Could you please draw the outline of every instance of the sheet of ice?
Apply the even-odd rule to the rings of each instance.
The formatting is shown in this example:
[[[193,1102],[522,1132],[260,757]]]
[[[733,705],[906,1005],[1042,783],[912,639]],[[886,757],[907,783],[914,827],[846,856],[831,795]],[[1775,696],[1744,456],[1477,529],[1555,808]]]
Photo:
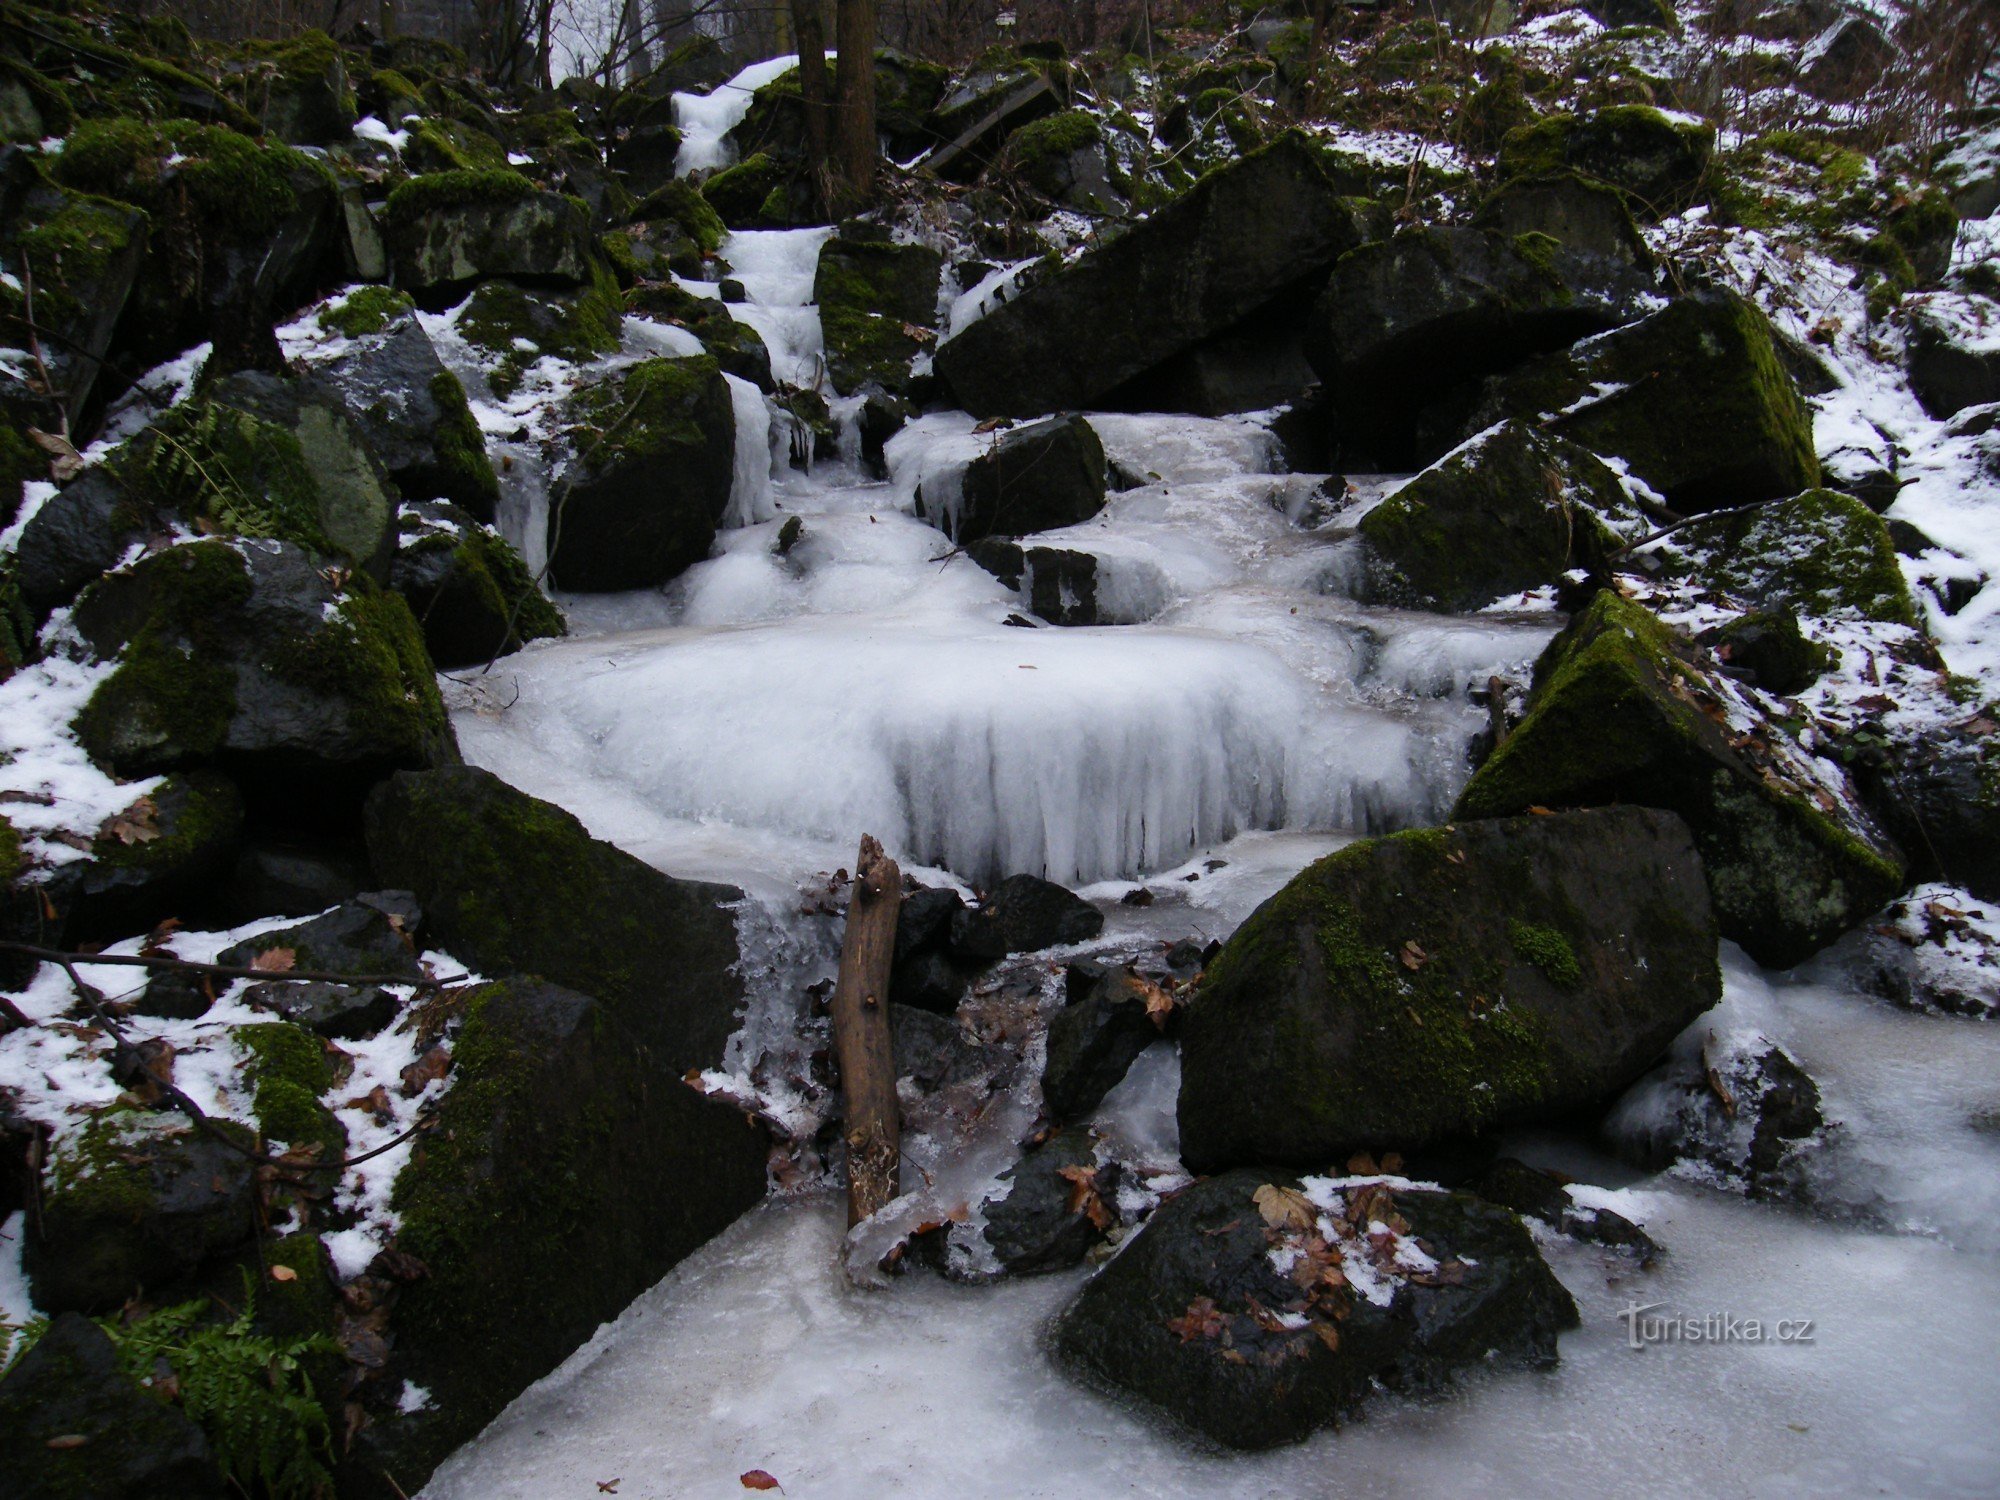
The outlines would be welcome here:
[[[829,227],[797,230],[733,232],[724,239],[722,250],[735,278],[743,282],[748,301],[730,306],[731,315],[757,331],[770,355],[774,377],[781,382],[815,389],[822,385],[823,334],[818,311],[812,304],[819,251],[834,231]],[[716,288],[682,280],[680,284],[698,292],[714,293]]]
[[[641,1497],[736,1494],[741,1472],[763,1468],[795,1494],[834,1500],[890,1495],[987,1497],[1533,1494],[1550,1496],[1853,1493],[1858,1475],[1882,1494],[1987,1495],[2000,1448],[1989,1367],[2000,1332],[2000,1267],[1928,1241],[1818,1225],[1791,1213],[1668,1182],[1647,1228],[1676,1252],[1641,1279],[1627,1259],[1560,1241],[1547,1250],[1584,1316],[1553,1372],[1473,1371],[1452,1395],[1421,1401],[1379,1395],[1364,1420],[1267,1454],[1216,1454],[1061,1376],[1043,1346],[1048,1322],[1084,1279],[1076,1272],[968,1289],[917,1272],[884,1293],[852,1290],[834,1268],[842,1231],[836,1206],[812,1202],[763,1207],[690,1259],[442,1466],[424,1493],[433,1500],[565,1494],[617,1475],[623,1493]],[[1683,1313],[1816,1319],[1813,1344],[1683,1344],[1630,1350],[1622,1309],[1656,1301]]]
[[[725,137],[745,116],[757,90],[785,75],[798,65],[797,55],[788,55],[753,64],[706,95],[678,92],[671,99],[673,122],[682,133],[682,142],[677,152],[675,170],[679,177],[724,166],[735,160],[735,152]]]
[[[726,528],[738,528],[769,520],[774,513],[771,432],[772,413],[762,392],[750,381],[725,373],[732,399],[735,449],[731,494],[721,524]]]

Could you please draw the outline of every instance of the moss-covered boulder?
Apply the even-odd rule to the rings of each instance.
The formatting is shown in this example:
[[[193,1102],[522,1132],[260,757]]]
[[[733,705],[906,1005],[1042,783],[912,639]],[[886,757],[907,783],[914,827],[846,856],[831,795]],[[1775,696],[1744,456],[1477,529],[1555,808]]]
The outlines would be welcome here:
[[[1622,196],[1613,188],[1575,172],[1566,170],[1510,179],[1500,184],[1480,205],[1471,223],[1510,239],[1531,233],[1549,236],[1574,254],[1621,262],[1643,272],[1654,263]]]
[[[140,1385],[121,1365],[118,1349],[101,1326],[73,1311],[57,1314],[34,1347],[8,1368],[0,1384],[0,1448],[7,1452],[9,1492],[36,1500],[57,1500],[61,1497],[182,1497],[186,1500],[220,1500],[224,1483],[204,1433],[180,1408]]]
[[[195,918],[213,910],[216,889],[233,868],[243,821],[243,799],[233,783],[212,771],[200,770],[172,775],[104,822],[93,841],[89,860],[58,867],[44,889],[64,920],[63,933],[67,942],[103,941],[149,929],[167,917]]]
[[[1787,610],[1754,610],[1723,625],[1710,643],[1717,659],[1740,673],[1747,673],[1761,690],[1783,697],[1796,696],[1819,679],[1833,663],[1832,652],[1808,638],[1801,629],[1796,614]]]
[[[1101,396],[1244,318],[1372,236],[1370,205],[1344,198],[1341,177],[1329,155],[1304,135],[1289,134],[1209,176],[1135,228],[1045,278],[937,347],[937,371],[965,408],[980,416],[1022,416],[1088,408]]]
[[[325,32],[314,28],[280,42],[254,42],[248,45],[235,81],[246,108],[258,118],[267,134],[289,144],[327,146],[350,138],[358,109],[341,50]]]
[[[396,1248],[419,1258],[428,1273],[402,1291],[393,1322],[400,1371],[432,1395],[428,1409],[411,1416],[383,1412],[380,1431],[350,1454],[350,1465],[370,1477],[386,1468],[402,1486],[420,1484],[434,1463],[481,1428],[526,1386],[547,1373],[684,1257],[763,1198],[768,1143],[761,1130],[734,1109],[690,1090],[611,1005],[540,980],[514,979],[482,986],[466,998],[438,1128],[423,1137],[395,1186],[394,1206],[403,1218]]]
[[[472,346],[491,358],[480,365],[489,391],[502,398],[512,395],[536,364],[546,358],[575,364],[618,349],[622,324],[622,305],[618,283],[608,265],[598,262],[587,285],[575,291],[525,287],[512,281],[491,280],[478,286],[458,316],[454,330]]]
[[[734,229],[767,229],[788,227],[792,221],[791,187],[799,177],[796,169],[764,153],[758,153],[715,173],[701,185],[703,199],[724,224]]]
[[[1472,227],[1415,228],[1343,255],[1311,313],[1305,352],[1331,392],[1340,437],[1346,445],[1391,467],[1409,467],[1452,445],[1434,434],[1472,401],[1479,379],[1632,319],[1650,290],[1651,278],[1631,259],[1579,252],[1539,230],[1510,236]]]
[[[995,536],[1018,536],[1079,524],[1101,511],[1107,495],[1107,467],[1102,444],[1093,427],[1081,416],[1065,416],[1005,432],[991,448],[966,466],[955,501],[948,495],[941,509],[930,498],[920,496],[919,511],[942,525],[957,542],[968,543]]]
[[[1682,1028],[1720,997],[1716,924],[1688,828],[1670,813],[1624,808],[1460,825],[1359,842],[1312,865],[1249,917],[1210,964],[1182,1026],[1179,1119],[1183,1158],[1196,1171],[1253,1163],[1344,1160],[1352,1149],[1414,1149],[1511,1123],[1554,1118],[1611,1098],[1655,1062]]]
[[[109,1312],[146,1288],[163,1289],[195,1271],[205,1259],[248,1242],[255,1234],[253,1165],[244,1152],[201,1132],[183,1116],[119,1106],[90,1117],[81,1129],[58,1139],[43,1170],[40,1228],[23,1246],[23,1263],[36,1306],[46,1312]],[[225,1123],[216,1125],[245,1149],[253,1145],[249,1130]]]
[[[729,887],[675,879],[592,837],[573,816],[474,768],[453,769],[391,777],[370,799],[366,812],[367,845],[379,880],[414,892],[425,910],[429,939],[484,973],[531,972],[593,994],[653,1048],[656,1062],[677,1077],[688,1068],[718,1066],[743,998],[734,921],[726,905],[742,894]]]
[[[775,393],[776,387],[769,351],[757,329],[733,317],[721,299],[698,296],[672,281],[652,281],[633,287],[625,296],[629,312],[657,321],[684,327],[697,336],[723,372],[751,382],[767,394]]]
[[[243,1079],[253,1090],[252,1113],[267,1151],[307,1149],[315,1152],[317,1161],[338,1161],[346,1149],[346,1128],[321,1098],[334,1086],[334,1070],[324,1040],[304,1027],[283,1020],[234,1027],[229,1035],[244,1056]]]
[[[942,256],[928,247],[865,239],[851,229],[822,246],[815,277],[814,294],[824,331],[828,371],[836,391],[847,395],[871,386],[896,395],[909,389],[911,362],[927,345],[936,326]]]
[[[516,551],[503,538],[465,512],[444,504],[419,504],[402,510],[402,540],[390,573],[389,588],[405,597],[421,628],[433,662],[442,669],[476,665],[519,649],[531,640],[561,636],[567,632],[562,617],[543,594]]]
[[[1503,817],[1532,808],[1625,803],[1673,810],[1693,828],[1721,932],[1766,965],[1789,965],[1806,957],[1881,906],[1903,886],[1902,859],[1864,818],[1762,741],[1732,730],[1721,684],[1701,665],[1695,649],[1639,605],[1605,591],[1550,646],[1538,662],[1528,715],[1468,784],[1455,811],[1459,818]]]
[[[355,342],[340,354],[315,366],[315,373],[342,396],[361,435],[408,500],[447,500],[490,522],[499,498],[498,482],[461,382],[442,363],[426,331],[406,307],[389,312],[376,327],[367,327],[362,313],[393,306],[388,289],[370,289],[331,311]]]
[[[1770,323],[1752,303],[1730,291],[1682,298],[1646,318],[1489,380],[1462,431],[1468,436],[1508,417],[1536,422],[1596,453],[1621,459],[1676,510],[1689,513],[1800,493],[1820,482],[1811,414],[1782,359]]]
[[[1113,186],[1103,131],[1095,115],[1073,108],[1022,126],[1008,136],[997,159],[1000,170],[1014,174],[1041,194],[1066,206],[1093,213],[1111,214],[1121,212],[1125,206]]]
[[[75,719],[78,738],[99,762],[127,775],[217,762],[238,780],[253,804],[293,822],[336,816],[383,772],[456,758],[421,633],[403,600],[295,545],[274,541],[207,540],[169,548],[99,580],[78,602],[74,621],[93,655],[116,664]]]
[[[1498,165],[1503,176],[1529,175],[1568,168],[1619,189],[1640,216],[1652,221],[1680,212],[1696,200],[1715,149],[1716,131],[1712,125],[1637,104],[1612,106],[1585,116],[1559,114],[1510,132],[1502,146]]]
[[[1969,293],[1938,293],[1910,300],[1908,320],[1907,364],[1912,389],[1932,415],[1943,420],[1970,406],[2000,401],[2000,299]]]
[[[113,345],[120,364],[141,370],[204,340],[227,352],[267,330],[272,321],[315,295],[340,266],[341,219],[334,179],[328,167],[289,147],[263,142],[235,130],[189,121],[113,117],[80,123],[49,170],[62,185],[139,207],[149,216],[149,243],[166,251],[145,256]]]
[[[1675,544],[1693,554],[1701,581],[1758,609],[1917,627],[1919,617],[1885,521],[1859,500],[1834,490],[1820,489],[1742,513],[1699,521],[1676,535]]]
[[[595,245],[588,207],[580,200],[538,190],[529,179],[510,169],[444,172],[412,178],[391,192],[386,209],[385,237],[392,259],[396,283],[427,305],[445,305],[474,281],[501,275],[529,282],[576,286],[591,280]]]
[[[660,585],[707,556],[728,506],[734,478],[735,428],[733,397],[717,362],[708,356],[648,360],[623,371],[619,377],[579,389],[564,409],[565,431],[573,456],[560,503],[552,508],[548,524],[550,576],[556,587],[577,591],[622,590]]]
[[[1556,1362],[1558,1334],[1579,1324],[1575,1305],[1516,1216],[1470,1195],[1420,1188],[1397,1179],[1304,1178],[1249,1169],[1201,1181],[1164,1204],[1128,1246],[1083,1288],[1055,1325],[1058,1358],[1082,1380],[1140,1399],[1208,1437],[1234,1448],[1257,1449],[1293,1442],[1354,1415],[1382,1386],[1417,1395],[1443,1389],[1454,1370],[1490,1362],[1546,1367]]]
[[[497,136],[469,122],[445,118],[427,118],[412,123],[402,156],[405,167],[417,176],[456,172],[493,172],[509,170],[509,152]]]
[[[700,254],[711,255],[718,252],[727,227],[698,189],[685,179],[676,179],[647,194],[632,211],[631,224],[671,224],[685,236]]]
[[[17,272],[24,267],[33,278],[35,331],[26,327],[27,304],[19,288],[0,290],[0,332],[13,347],[26,348],[36,341],[54,389],[46,393],[73,424],[80,424],[144,259],[149,239],[147,215],[132,205],[63,187],[35,159],[15,153],[0,171],[0,253]],[[0,493],[0,509],[12,514],[12,495]]]
[[[1358,526],[1361,563],[1357,592],[1369,602],[1450,612],[1474,611],[1505,597],[1558,582],[1570,568],[1602,569],[1618,540],[1601,519],[1630,509],[1617,477],[1588,450],[1519,424],[1509,422],[1464,445],[1423,472],[1364,516]]]

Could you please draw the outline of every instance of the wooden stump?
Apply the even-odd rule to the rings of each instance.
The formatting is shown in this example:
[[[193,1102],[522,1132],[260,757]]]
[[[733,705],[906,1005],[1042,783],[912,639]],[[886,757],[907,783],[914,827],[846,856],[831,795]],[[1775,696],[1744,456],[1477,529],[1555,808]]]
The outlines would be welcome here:
[[[900,1118],[888,1007],[888,987],[902,893],[900,869],[872,836],[863,836],[850,897],[845,936],[831,1011],[843,1101],[843,1132],[849,1153],[849,1227],[870,1216],[897,1196],[900,1152]]]

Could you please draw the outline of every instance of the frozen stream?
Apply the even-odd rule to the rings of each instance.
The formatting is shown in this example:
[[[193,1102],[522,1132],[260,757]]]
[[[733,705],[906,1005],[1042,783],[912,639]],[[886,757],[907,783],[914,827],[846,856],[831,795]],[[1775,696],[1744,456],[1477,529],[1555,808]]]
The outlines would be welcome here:
[[[1103,945],[1222,935],[1306,862],[1356,834],[1435,821],[1451,806],[1484,714],[1466,692],[1495,674],[1522,682],[1557,621],[1544,607],[1458,619],[1361,608],[1340,596],[1342,548],[1308,477],[1280,473],[1276,445],[1253,419],[1093,416],[1115,466],[1143,480],[1089,523],[1040,539],[1097,556],[1100,603],[1118,626],[1022,628],[1022,603],[915,514],[920,487],[932,509],[991,437],[948,413],[920,419],[891,444],[887,482],[834,463],[803,475],[784,462],[785,440],[738,444],[743,465],[773,453],[770,518],[723,532],[716,555],[658,593],[570,601],[574,636],[512,656],[454,700],[466,757],[574,811],[595,831],[676,875],[731,880],[752,892],[761,952],[784,945],[802,881],[851,862],[859,833],[872,830],[918,873],[972,883],[1024,869],[1085,888],[1110,915]],[[870,1293],[842,1281],[838,1207],[817,1196],[770,1203],[692,1258],[448,1462],[424,1493],[436,1497],[581,1495],[614,1478],[625,1496],[734,1496],[744,1470],[767,1469],[792,1496],[1598,1494],[1991,1493],[2000,1470],[2000,1232],[2000,1027],[1906,1015],[1833,986],[1764,975],[1732,954],[1727,1013],[1781,1039],[1819,1079],[1844,1130],[1820,1183],[1841,1217],[1753,1203],[1674,1176],[1640,1177],[1573,1141],[1526,1139],[1521,1152],[1601,1185],[1669,1251],[1650,1274],[1612,1252],[1552,1239],[1547,1254],[1584,1312],[1552,1374],[1481,1373],[1442,1401],[1378,1400],[1362,1423],[1265,1456],[1207,1452],[1057,1375],[1039,1341],[1084,1272],[968,1289],[919,1271]],[[727,246],[779,363],[806,370],[820,349],[810,270],[824,232],[735,235]],[[1814,1344],[1626,1348],[1618,1311],[1634,1300],[1684,1313],[1815,1319]],[[1176,1062],[1163,1044],[1104,1105],[1103,1127],[1171,1157]],[[751,1041],[771,1042],[790,1022],[794,984],[830,956],[802,935],[752,999]],[[1116,902],[1138,880],[1160,894],[1145,910]],[[775,545],[789,518],[804,528],[788,552]]]

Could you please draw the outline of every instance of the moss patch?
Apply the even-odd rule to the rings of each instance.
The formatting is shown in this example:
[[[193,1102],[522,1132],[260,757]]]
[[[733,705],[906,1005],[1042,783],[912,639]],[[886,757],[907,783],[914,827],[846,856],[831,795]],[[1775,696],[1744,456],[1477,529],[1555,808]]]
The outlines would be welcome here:
[[[340,301],[321,311],[317,319],[321,327],[351,338],[356,338],[380,332],[391,322],[413,311],[415,303],[403,292],[385,286],[365,286],[351,293]]]

